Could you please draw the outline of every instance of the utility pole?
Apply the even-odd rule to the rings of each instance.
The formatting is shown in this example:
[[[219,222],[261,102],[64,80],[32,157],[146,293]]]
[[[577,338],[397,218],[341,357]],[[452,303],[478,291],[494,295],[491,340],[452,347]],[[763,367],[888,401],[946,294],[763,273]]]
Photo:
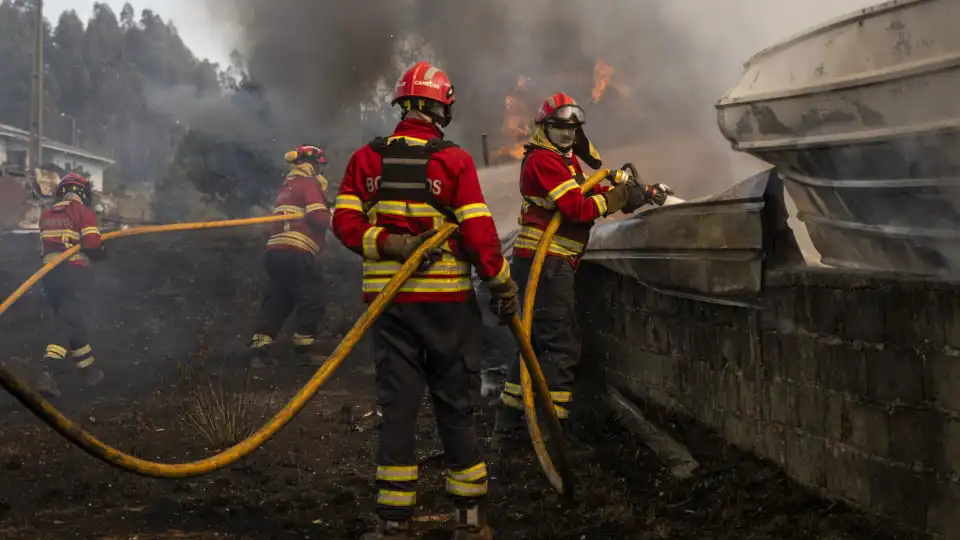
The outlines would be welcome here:
[[[34,33],[34,54],[32,90],[31,135],[28,162],[29,173],[33,174],[42,163],[42,138],[43,98],[44,91],[43,84],[44,73],[43,48],[44,43],[43,20],[43,0],[35,0]]]

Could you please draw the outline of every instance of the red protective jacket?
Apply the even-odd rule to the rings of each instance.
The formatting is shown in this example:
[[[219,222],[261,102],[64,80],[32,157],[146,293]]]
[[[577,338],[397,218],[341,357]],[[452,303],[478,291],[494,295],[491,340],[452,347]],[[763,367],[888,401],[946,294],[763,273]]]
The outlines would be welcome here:
[[[363,299],[371,302],[400,267],[401,262],[381,259],[381,252],[387,233],[414,235],[441,226],[445,212],[459,223],[459,232],[444,245],[442,259],[425,272],[416,273],[401,290],[394,302],[460,302],[472,296],[471,265],[475,266],[478,276],[489,284],[502,284],[509,278],[509,267],[501,252],[499,236],[481,190],[475,166],[469,154],[458,147],[445,148],[433,154],[426,166],[426,181],[432,193],[434,205],[409,200],[373,200],[379,189],[383,168],[383,157],[368,144],[353,155],[347,167],[336,201],[333,223],[334,234],[350,249],[364,257]],[[400,122],[389,142],[402,138],[411,146],[425,146],[428,141],[440,137],[440,131],[429,123],[411,119]]]
[[[528,258],[533,257],[543,233],[555,213],[559,210],[563,215],[564,219],[548,250],[548,255],[564,258],[576,267],[584,252],[594,221],[607,215],[606,198],[601,194],[611,189],[607,186],[598,186],[594,188],[595,195],[589,196],[583,194],[580,187],[585,180],[582,166],[574,155],[569,157],[551,150],[535,146],[529,146],[521,168],[520,191],[524,201],[519,222],[521,228],[514,246],[514,256]]]
[[[319,255],[324,245],[326,231],[331,225],[331,215],[319,180],[315,177],[302,174],[295,170],[290,173],[278,192],[273,211],[273,215],[297,213],[305,213],[305,219],[274,223],[271,227],[272,235],[267,244],[266,250],[289,250],[305,252],[315,256]]]
[[[96,214],[78,200],[66,200],[57,203],[52,207],[42,212],[39,223],[44,261],[45,263],[60,253],[78,244],[85,250],[92,250],[99,249],[102,245],[101,233],[98,227]],[[90,266],[90,260],[82,251],[68,259],[67,263],[82,266]]]

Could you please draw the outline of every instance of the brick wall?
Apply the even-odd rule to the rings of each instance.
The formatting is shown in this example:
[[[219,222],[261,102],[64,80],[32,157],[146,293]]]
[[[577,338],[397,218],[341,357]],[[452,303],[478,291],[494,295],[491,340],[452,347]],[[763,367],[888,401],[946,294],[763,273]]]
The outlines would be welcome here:
[[[779,464],[797,481],[873,513],[896,520],[906,526],[951,538],[960,537],[960,286],[937,281],[824,270],[777,272],[765,274],[763,298],[755,308],[721,305],[658,293],[631,279],[589,263],[580,271],[580,306],[585,336],[585,350],[604,365],[608,383],[638,400],[651,402],[707,424],[736,445]]]

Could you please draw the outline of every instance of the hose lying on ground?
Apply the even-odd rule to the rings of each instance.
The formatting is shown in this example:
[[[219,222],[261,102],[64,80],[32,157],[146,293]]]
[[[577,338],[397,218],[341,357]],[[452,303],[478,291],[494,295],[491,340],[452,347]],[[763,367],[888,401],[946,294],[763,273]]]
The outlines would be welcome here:
[[[0,385],[49,426],[69,441],[97,459],[126,471],[144,476],[160,478],[185,478],[203,475],[219,470],[249,455],[271,438],[297,415],[335,371],[364,334],[387,307],[407,280],[417,271],[422,255],[428,250],[441,246],[458,228],[455,224],[448,223],[418,249],[389,282],[351,329],[329,358],[287,404],[252,435],[220,453],[194,462],[175,464],[148,461],[123,452],[104,443],[71,421],[4,367],[0,365]],[[288,214],[278,216],[214,222],[177,224],[134,228],[111,232],[103,235],[104,240],[153,233],[235,227],[300,219],[303,214]],[[534,374],[540,400],[549,403],[550,395],[529,339],[516,315],[510,326],[520,346],[524,360]],[[74,246],[47,263],[24,283],[0,305],[0,316],[51,270],[80,250],[79,246]],[[551,436],[560,437],[561,433],[551,428]]]
[[[568,498],[573,497],[573,479],[568,450],[565,440],[558,438],[554,433],[560,433],[562,438],[562,430],[551,399],[540,406],[546,413],[551,442],[557,451],[559,464],[559,475],[556,467],[552,462],[541,433],[534,402],[531,381],[531,372],[540,369],[539,363],[529,370],[526,360],[521,368],[521,384],[525,414],[528,430],[541,466],[553,487]],[[558,211],[554,215],[545,230],[537,247],[526,286],[523,302],[522,336],[530,336],[540,275],[551,243],[563,219],[562,213]],[[610,169],[599,169],[580,186],[583,193],[587,193],[606,178]],[[533,377],[538,387],[537,395],[550,396],[549,387],[540,388],[539,378],[546,384],[543,374],[534,372]],[[533,350],[528,355],[534,359]]]

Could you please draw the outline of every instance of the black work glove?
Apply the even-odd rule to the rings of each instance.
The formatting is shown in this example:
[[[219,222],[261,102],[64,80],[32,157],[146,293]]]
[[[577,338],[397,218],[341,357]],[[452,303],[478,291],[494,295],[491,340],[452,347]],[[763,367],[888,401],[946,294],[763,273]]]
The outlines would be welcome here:
[[[425,242],[437,233],[437,230],[429,230],[415,236],[388,234],[384,242],[382,251],[386,258],[397,260],[404,262]],[[423,271],[427,269],[435,262],[439,260],[442,254],[440,247],[426,251],[420,265],[420,270]]]
[[[629,191],[630,189],[628,183],[622,183],[601,194],[605,197],[607,204],[607,210],[606,215],[611,215],[624,208],[624,206],[628,204],[630,192]]]
[[[101,244],[98,248],[90,249],[82,249],[82,252],[87,255],[90,260],[94,262],[100,262],[106,260],[107,256],[104,244]]]
[[[505,283],[498,285],[488,285],[491,295],[490,306],[491,310],[499,319],[501,325],[508,324],[513,317],[519,312],[519,289],[517,284],[510,278]]]

